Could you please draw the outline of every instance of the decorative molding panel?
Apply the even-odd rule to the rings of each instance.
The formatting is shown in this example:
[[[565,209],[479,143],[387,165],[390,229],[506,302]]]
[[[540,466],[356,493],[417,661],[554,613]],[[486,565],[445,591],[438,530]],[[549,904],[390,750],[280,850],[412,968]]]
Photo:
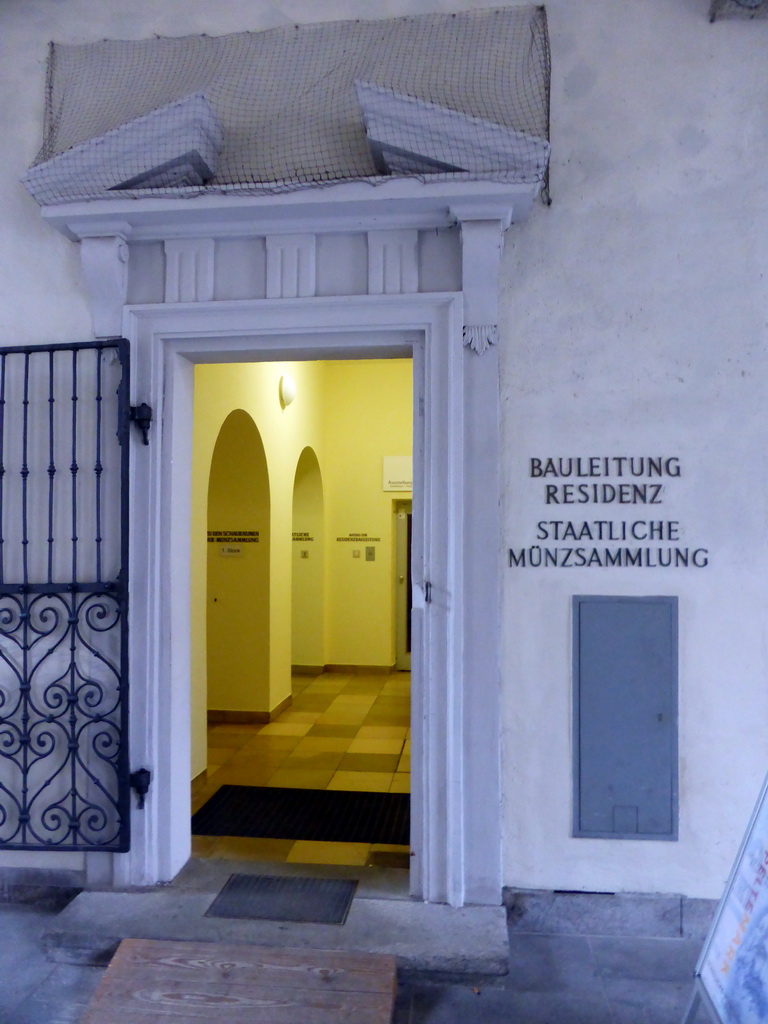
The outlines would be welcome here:
[[[81,266],[90,302],[94,336],[98,338],[120,336],[122,332],[122,314],[127,295],[129,248],[124,233],[107,236],[84,236],[80,243]]]
[[[313,234],[266,235],[267,269],[266,298],[286,298],[309,297],[316,295],[316,237],[314,233]]]
[[[463,329],[463,344],[479,354],[483,354],[490,346],[498,343],[498,326],[495,324],[485,324],[481,325],[465,325]]]
[[[368,289],[370,294],[401,294],[418,292],[418,231],[411,229],[373,230],[368,232]]]
[[[214,252],[215,244],[212,238],[201,239],[180,239],[168,240],[164,242],[166,260],[165,292],[165,303],[212,301],[214,293]]]

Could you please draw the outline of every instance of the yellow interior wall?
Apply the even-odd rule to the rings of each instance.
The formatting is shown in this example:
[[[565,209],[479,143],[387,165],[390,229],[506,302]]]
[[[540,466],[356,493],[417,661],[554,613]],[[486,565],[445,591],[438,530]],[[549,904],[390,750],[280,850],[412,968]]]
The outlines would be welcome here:
[[[393,666],[395,659],[394,601],[394,529],[393,500],[410,497],[410,493],[383,492],[383,455],[409,455],[412,451],[412,365],[410,360],[377,360],[373,361],[335,361],[327,365],[326,450],[329,456],[323,471],[326,500],[326,663],[367,666]],[[370,544],[336,540],[352,533],[365,533],[381,540]],[[375,562],[365,560],[365,547],[375,547]],[[352,557],[355,550],[360,551],[360,558]]]
[[[394,665],[394,499],[411,497],[408,493],[382,491],[383,455],[410,455],[412,448],[412,369],[410,360],[338,361],[327,362],[218,364],[195,367],[194,460],[192,478],[191,622],[192,750],[193,776],[206,768],[206,713],[208,705],[206,672],[208,483],[214,447],[224,420],[235,409],[241,409],[254,419],[263,444],[269,478],[270,508],[269,667],[268,707],[257,707],[232,693],[219,710],[272,710],[290,695],[292,654],[293,507],[295,474],[302,450],[310,446],[317,456],[322,482],[324,505],[324,650],[318,664],[389,666]],[[296,382],[296,399],[287,408],[280,407],[278,388],[280,376],[288,372]],[[376,561],[365,561],[365,543],[338,542],[337,537],[366,532],[376,550]],[[359,560],[351,555],[355,549],[362,551]]]
[[[239,706],[231,699],[218,710],[262,711],[275,709],[291,693],[291,621],[292,501],[294,474],[302,450],[309,442],[320,457],[324,443],[323,401],[325,368],[323,362],[271,363],[219,364],[196,366],[191,501],[191,659],[192,765],[193,777],[205,769],[207,754],[206,717],[208,702],[206,670],[208,489],[212,455],[222,425],[234,408],[246,411],[257,425],[265,451],[271,496],[269,557],[270,563],[270,622],[268,707]],[[279,402],[279,379],[285,372],[293,376],[297,386],[296,400],[284,409]]]
[[[308,447],[302,452],[296,472],[293,501],[293,532],[292,623],[292,665],[297,666],[323,666],[325,662],[325,527],[324,498],[320,468],[314,451]]]
[[[208,530],[212,532],[239,532],[244,536],[256,532],[250,543],[207,539],[207,672],[208,706],[215,709],[270,710],[270,500],[266,458],[260,436],[252,418],[242,410],[234,410],[222,425],[213,453],[208,490]]]

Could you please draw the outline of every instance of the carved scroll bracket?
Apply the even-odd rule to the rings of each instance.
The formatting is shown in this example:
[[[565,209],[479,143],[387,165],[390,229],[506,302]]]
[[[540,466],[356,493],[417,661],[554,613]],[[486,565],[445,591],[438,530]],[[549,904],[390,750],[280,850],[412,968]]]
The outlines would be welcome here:
[[[90,302],[94,336],[98,338],[119,336],[122,332],[122,315],[127,296],[129,249],[127,241],[130,225],[115,225],[114,233],[99,235],[83,235],[81,239],[81,267]]]
[[[456,204],[452,211],[461,226],[462,252],[462,285],[464,300],[464,344],[480,355],[498,342],[498,323],[500,268],[503,245],[503,231],[507,224],[506,217],[501,213],[487,208],[484,203],[480,209],[468,204]]]

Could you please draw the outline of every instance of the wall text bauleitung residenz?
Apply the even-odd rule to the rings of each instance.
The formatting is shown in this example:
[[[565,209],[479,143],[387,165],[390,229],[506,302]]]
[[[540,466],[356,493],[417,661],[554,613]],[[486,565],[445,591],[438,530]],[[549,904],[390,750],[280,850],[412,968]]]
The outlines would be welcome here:
[[[541,485],[542,512],[546,515],[535,523],[534,544],[509,548],[509,567],[514,568],[705,568],[709,563],[709,552],[707,548],[686,546],[680,543],[683,532],[680,520],[665,517],[663,506],[670,489],[683,475],[679,456],[593,456],[589,457],[530,457],[527,476]],[[575,519],[573,506],[579,507],[583,517]],[[622,518],[615,517],[620,508]]]

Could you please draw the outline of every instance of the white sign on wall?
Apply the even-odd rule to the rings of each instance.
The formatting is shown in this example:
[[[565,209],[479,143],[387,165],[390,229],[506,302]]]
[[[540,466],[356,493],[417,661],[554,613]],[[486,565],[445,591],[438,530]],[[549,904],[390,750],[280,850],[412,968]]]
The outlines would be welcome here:
[[[412,456],[383,456],[383,491],[412,491],[413,485]]]

